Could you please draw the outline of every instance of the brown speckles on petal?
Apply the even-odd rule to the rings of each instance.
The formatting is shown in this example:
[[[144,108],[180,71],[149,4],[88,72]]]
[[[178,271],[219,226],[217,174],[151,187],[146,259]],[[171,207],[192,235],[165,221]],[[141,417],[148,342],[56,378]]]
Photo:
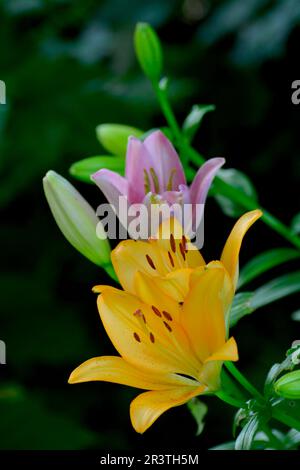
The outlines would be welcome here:
[[[140,343],[141,341],[140,337],[139,336],[135,331],[133,334],[133,335],[136,341]]]
[[[152,332],[150,332],[150,340],[153,344],[155,342],[155,338]]]
[[[152,306],[152,309],[155,314],[159,317],[162,317],[162,315],[160,311],[159,312],[159,308],[158,310],[155,306]]]
[[[165,319],[169,320],[167,321],[171,321],[173,320],[171,314],[166,311],[162,311],[162,313]]]
[[[170,237],[170,243],[171,249],[173,252],[174,254],[176,251],[176,245],[174,237],[174,236],[171,232]]]
[[[185,262],[186,259],[185,250],[181,242],[179,245],[179,246],[182,257]]]
[[[175,266],[174,261],[172,256],[170,252],[168,250],[168,254],[171,265],[174,269]]]
[[[163,321],[163,322],[165,326],[169,332],[172,332],[172,329],[170,325],[165,321]]]
[[[156,270],[155,264],[154,263],[151,257],[147,254],[146,253],[146,258],[148,263],[152,269]]]

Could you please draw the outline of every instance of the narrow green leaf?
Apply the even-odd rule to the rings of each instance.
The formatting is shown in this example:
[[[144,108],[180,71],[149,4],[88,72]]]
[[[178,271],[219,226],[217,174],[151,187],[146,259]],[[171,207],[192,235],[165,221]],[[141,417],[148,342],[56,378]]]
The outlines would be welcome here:
[[[295,429],[291,429],[286,435],[284,441],[284,447],[287,449],[297,448],[299,446],[300,442],[300,432]]]
[[[244,292],[242,293],[238,293],[234,298],[234,300],[231,308],[230,317],[230,327],[234,326],[238,321],[246,315],[251,314],[254,310],[251,305],[251,299],[253,298],[254,294],[253,292]]]
[[[256,309],[288,295],[295,293],[300,291],[300,271],[295,272],[287,274],[277,278],[271,281],[255,291],[254,295],[251,300],[251,305],[253,309]]]
[[[277,248],[262,253],[251,259],[241,270],[239,276],[238,286],[239,288],[270,269],[289,261],[295,259],[300,258],[300,251],[289,248]]]
[[[103,168],[110,169],[108,170],[114,171],[122,175],[124,174],[125,165],[125,161],[123,157],[111,156],[93,156],[76,162],[72,164],[69,170],[70,174],[75,178],[86,183],[93,183],[90,177],[92,174]]]
[[[197,424],[197,427],[196,436],[199,436],[202,432],[204,428],[204,418],[207,413],[208,409],[207,405],[198,399],[196,398],[192,398],[187,404],[188,408],[195,420]]]
[[[218,172],[219,178],[224,182],[228,184],[232,187],[241,191],[242,194],[252,199],[252,201],[257,202],[258,198],[257,193],[251,181],[246,174],[238,170],[234,169],[223,169]],[[215,196],[218,203],[225,214],[231,217],[238,217],[244,213],[245,209],[242,203],[240,204],[237,202],[233,202],[231,198],[217,193]]]
[[[194,105],[185,120],[182,127],[185,136],[189,142],[191,142],[202,122],[203,118],[207,113],[215,110],[215,105]]]
[[[253,415],[245,425],[236,440],[235,445],[235,450],[250,450],[256,434],[258,430],[259,426],[259,419],[258,415]]]
[[[230,315],[230,326],[234,326],[240,319],[261,307],[269,304],[286,296],[300,291],[300,270],[274,279],[253,292],[242,292],[237,294],[234,299]]]

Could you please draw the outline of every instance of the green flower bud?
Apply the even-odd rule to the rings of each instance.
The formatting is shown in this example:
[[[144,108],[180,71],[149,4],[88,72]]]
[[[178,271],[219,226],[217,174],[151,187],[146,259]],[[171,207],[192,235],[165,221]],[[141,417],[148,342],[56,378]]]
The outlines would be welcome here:
[[[158,81],[161,75],[162,71],[162,52],[161,48],[160,41],[156,33],[150,25],[146,23],[138,23],[135,30],[134,38],[134,42],[136,54],[141,67],[147,77],[151,80]]]
[[[285,398],[290,399],[300,399],[300,370],[295,370],[297,371],[290,372],[286,374],[276,381],[274,385],[274,388],[277,394]]]
[[[143,134],[144,132],[131,126],[127,126],[119,124],[102,124],[96,127],[96,135],[99,141],[106,150],[110,152],[114,155],[121,157],[125,157],[126,153],[128,139],[131,135],[139,139]]]
[[[77,179],[86,183],[94,183],[91,179],[91,175],[103,168],[105,168],[123,175],[125,170],[125,161],[123,157],[110,156],[96,156],[87,158],[79,161],[73,164],[72,165],[69,170],[70,174]]]
[[[55,220],[60,229],[68,241],[84,256],[94,263],[106,269],[106,265],[110,265],[110,246],[108,241],[104,236],[98,239],[100,232],[104,235],[104,230],[101,223],[97,217],[94,210],[73,186],[65,179],[54,171],[49,171],[43,179],[43,184],[45,195]]]

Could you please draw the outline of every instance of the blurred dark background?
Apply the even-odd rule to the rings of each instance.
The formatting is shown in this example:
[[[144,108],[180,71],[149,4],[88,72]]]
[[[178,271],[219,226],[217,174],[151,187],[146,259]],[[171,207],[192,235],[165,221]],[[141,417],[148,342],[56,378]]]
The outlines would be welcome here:
[[[67,174],[71,163],[88,156],[104,153],[95,137],[95,125],[106,122],[118,122],[146,129],[165,124],[148,82],[143,76],[134,57],[132,37],[136,21],[148,21],[157,30],[163,42],[165,55],[165,70],[172,82],[171,95],[176,112],[181,122],[193,103],[215,103],[216,111],[207,116],[195,142],[196,147],[207,156],[225,156],[228,168],[239,168],[250,177],[258,191],[261,203],[288,224],[299,209],[300,160],[299,107],[291,103],[291,82],[299,78],[300,4],[298,0],[177,0],[80,0],[1,0],[0,6],[0,77],[7,85],[7,105],[0,105],[0,168],[1,242],[2,250],[0,337],[7,344],[7,366],[0,365],[0,449],[116,449],[183,448],[204,449],[231,438],[231,422],[235,411],[213,398],[205,399],[209,407],[204,434],[195,438],[195,425],[185,406],[168,411],[144,436],[137,435],[130,426],[128,404],[138,391],[117,385],[96,383],[69,386],[67,380],[70,372],[83,361],[93,356],[115,353],[100,323],[91,286],[101,282],[109,282],[101,270],[89,263],[66,242],[55,224],[42,192],[42,177],[48,169],[53,169],[70,179],[96,208],[102,198],[98,188],[76,182]],[[300,338],[299,326],[289,317],[299,306],[299,294],[271,305],[244,319],[233,331],[240,348],[240,367],[258,386],[262,385],[266,372],[274,362],[281,361],[292,340]],[[204,254],[207,259],[217,258],[234,219],[225,216],[211,197],[206,208],[206,233]],[[253,255],[271,247],[288,246],[286,242],[260,222],[251,229],[243,247],[241,265]],[[297,268],[297,263],[274,270],[274,276]],[[269,273],[248,287],[254,287],[271,278]]]

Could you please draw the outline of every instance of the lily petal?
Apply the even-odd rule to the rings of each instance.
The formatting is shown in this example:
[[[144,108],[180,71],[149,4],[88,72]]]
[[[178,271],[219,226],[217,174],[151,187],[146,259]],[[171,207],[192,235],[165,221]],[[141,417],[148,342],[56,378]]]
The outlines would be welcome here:
[[[128,197],[129,203],[137,203],[142,202],[145,195],[150,191],[154,191],[154,185],[150,177],[150,169],[153,165],[152,158],[143,142],[131,136],[128,141],[126,160],[126,176],[128,183]],[[146,176],[147,180],[144,180]]]
[[[170,141],[166,138],[162,132],[158,130],[152,133],[145,139],[144,144],[151,156],[153,164],[153,168],[158,178],[160,185],[160,192],[171,190],[177,190],[181,184],[186,184],[186,181],[183,169],[178,155]]]
[[[237,361],[239,357],[238,356],[238,352],[237,345],[235,340],[232,336],[220,349],[207,358],[204,362],[205,363],[206,363],[214,361]]]
[[[197,204],[204,204],[205,201],[212,182],[219,168],[223,166],[226,160],[222,158],[212,158],[207,161],[201,166],[196,175],[194,179],[190,188],[190,195],[192,203]]]
[[[103,193],[110,204],[112,204],[117,210],[119,206],[119,197],[123,196],[127,197],[128,193],[128,184],[126,179],[118,174],[112,171],[106,169],[102,169],[92,175],[91,178],[97,185]]]
[[[161,261],[160,257],[154,248],[148,242],[128,240],[122,242],[112,251],[111,256],[112,263],[119,280],[124,290],[135,294],[134,283],[134,277],[136,272],[139,271],[145,272],[153,276],[166,273],[167,271]]]
[[[181,405],[185,403],[192,398],[204,392],[205,392],[206,386],[197,386],[193,387],[177,387],[162,391],[150,391],[141,394],[132,401],[130,407],[130,415],[132,424],[135,430],[139,433],[144,433],[164,412],[173,407]]]
[[[231,278],[235,289],[237,284],[239,268],[238,263],[239,254],[242,242],[245,235],[248,230],[256,220],[262,216],[262,210],[254,210],[249,212],[248,212],[241,216],[234,226],[227,240],[222,253],[221,257],[221,261],[224,265],[228,272]]]
[[[155,321],[162,323],[162,319],[157,317],[150,306],[143,303],[136,297],[122,291],[117,291],[105,290],[101,296],[99,296],[97,301],[99,313],[105,329],[111,341],[120,355],[133,366],[158,373],[168,373],[195,374],[194,368],[186,366],[186,358],[182,356],[172,343],[172,338],[170,332],[165,328],[164,337],[161,333],[162,329],[155,325],[155,329],[148,329],[148,323],[151,327]]]
[[[116,383],[129,386],[147,390],[163,390],[170,386],[181,385],[185,385],[186,381],[184,377],[174,374],[150,374],[145,371],[138,369],[127,362],[123,358],[115,356],[104,356],[100,357],[95,357],[84,362],[72,372],[68,382],[72,384],[93,381],[102,381]]]
[[[220,295],[224,288],[225,269],[216,268],[212,268],[204,271],[198,278],[198,280],[191,289],[183,305],[181,320],[184,328],[190,339],[194,350],[197,356],[202,362],[213,353],[224,345],[226,332],[225,329],[224,306]]]

